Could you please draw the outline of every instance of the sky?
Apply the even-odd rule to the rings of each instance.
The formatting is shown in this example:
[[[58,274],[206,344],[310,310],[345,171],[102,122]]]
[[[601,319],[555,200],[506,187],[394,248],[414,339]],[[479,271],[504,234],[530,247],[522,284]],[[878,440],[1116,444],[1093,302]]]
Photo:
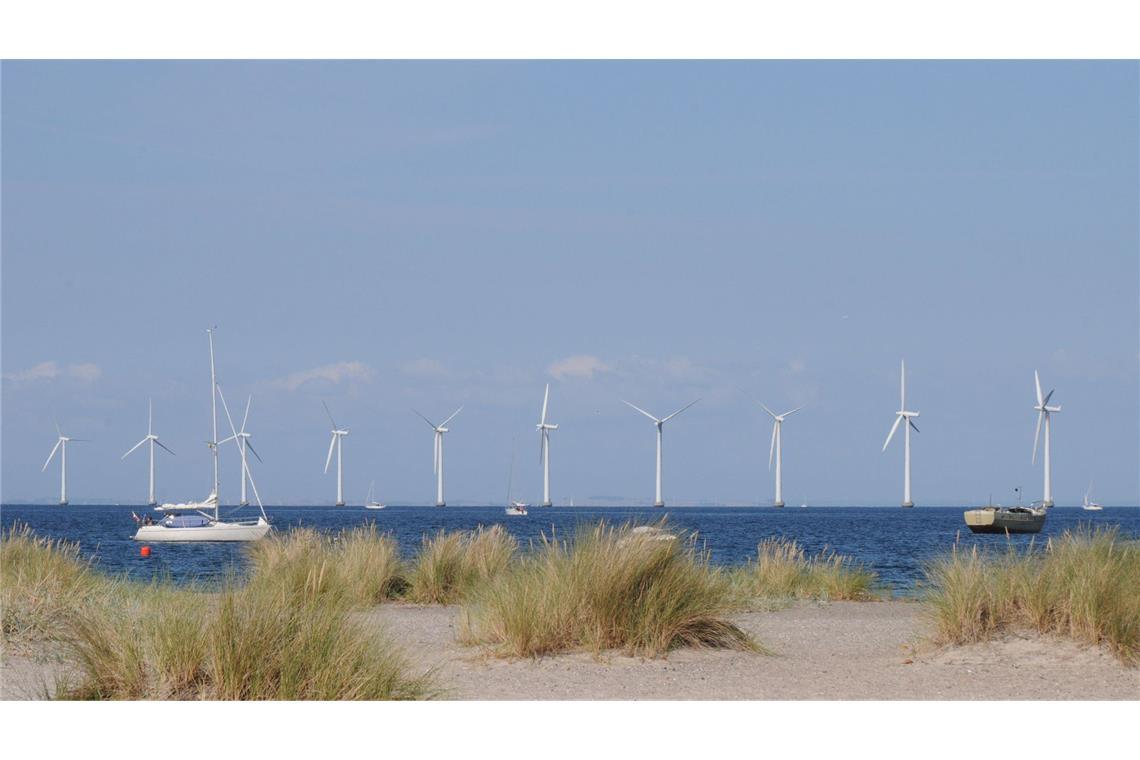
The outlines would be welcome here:
[[[333,503],[336,478],[322,473],[331,430],[321,400],[350,433],[344,442],[345,496],[359,503],[374,479],[377,497],[393,505],[433,503],[432,431],[411,409],[438,421],[463,404],[445,439],[447,499],[452,504],[504,502],[513,451],[515,497],[541,499],[537,422],[545,384],[550,383],[552,497],[556,503],[652,503],[654,480],[654,424],[620,402],[625,399],[660,416],[702,399],[664,428],[664,496],[668,503],[771,503],[770,420],[752,397],[779,412],[803,405],[784,425],[784,490],[789,504],[892,505],[902,499],[902,441],[881,450],[899,403],[899,362],[906,358],[909,408],[921,412],[913,438],[913,495],[918,506],[1013,501],[1015,485],[1041,498],[1042,463],[1033,464],[1034,369],[1063,411],[1054,417],[1054,498],[1059,505],[1079,504],[1088,486],[1103,504],[1140,504],[1140,67],[1130,62],[6,62],[2,64],[2,257],[0,261],[0,501],[16,503],[57,499],[59,466],[40,472],[60,425],[66,435],[92,440],[68,448],[71,502],[143,502],[147,489],[146,454],[121,455],[146,434],[148,398],[153,400],[155,431],[177,456],[157,455],[159,499],[203,498],[211,483],[207,326],[216,325],[218,380],[236,417],[250,395],[256,482],[265,503]],[[237,501],[238,453],[222,450],[222,501]]]

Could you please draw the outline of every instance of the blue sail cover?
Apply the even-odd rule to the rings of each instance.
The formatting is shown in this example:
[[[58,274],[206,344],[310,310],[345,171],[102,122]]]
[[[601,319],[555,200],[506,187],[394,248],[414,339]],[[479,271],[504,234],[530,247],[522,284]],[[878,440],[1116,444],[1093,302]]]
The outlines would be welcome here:
[[[203,527],[207,526],[211,522],[206,517],[199,515],[175,515],[167,518],[164,522],[165,526],[171,528],[180,528]]]

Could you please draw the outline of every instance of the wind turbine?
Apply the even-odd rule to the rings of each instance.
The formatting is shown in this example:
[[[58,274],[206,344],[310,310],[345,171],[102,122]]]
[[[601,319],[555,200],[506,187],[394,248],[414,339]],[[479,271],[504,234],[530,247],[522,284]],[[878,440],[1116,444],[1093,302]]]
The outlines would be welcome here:
[[[659,419],[637,406],[627,401],[622,402],[654,421],[656,428],[656,474],[655,507],[664,507],[662,496],[662,429],[664,423],[696,404],[701,399],[697,399],[673,413],[663,418]]]
[[[774,422],[770,447],[769,467],[771,471],[774,454],[775,462],[775,496],[773,504],[774,508],[781,508],[785,506],[782,495],[782,424],[787,417],[803,408],[801,406],[778,415],[773,412],[761,402],[756,402],[773,418]]]
[[[90,439],[77,439],[68,437],[63,435],[57,423],[55,423],[57,431],[58,437],[57,441],[43,467],[41,468],[41,472],[45,471],[59,449],[61,456],[61,480],[60,505],[68,505],[67,488],[67,444],[70,442],[85,442]]]
[[[444,495],[443,442],[443,435],[450,430],[445,425],[463,410],[462,405],[438,426],[421,413],[413,409],[413,411],[432,427],[434,434],[433,463],[433,471],[437,477],[437,490],[436,507],[446,506]]]
[[[332,436],[324,470],[325,475],[331,463],[334,447],[337,455],[337,490],[336,507],[344,506],[343,491],[343,473],[341,443],[342,438],[348,435],[350,431],[339,429],[328,408],[326,403],[321,401],[332,424]]]
[[[549,382],[545,390],[540,422],[535,426],[540,434],[540,459],[543,465],[543,507],[552,507],[549,485],[549,431],[558,429],[558,424],[547,424],[547,415],[549,392]]]
[[[173,451],[161,443],[157,435],[153,434],[152,426],[153,416],[153,406],[152,401],[148,400],[148,434],[121,457],[122,461],[145,443],[149,443],[149,478],[148,505],[153,506],[157,504],[155,489],[155,444],[173,455]]]
[[[1042,427],[1042,421],[1044,421],[1044,451],[1043,455],[1044,475],[1044,487],[1042,505],[1047,508],[1053,506],[1051,478],[1051,414],[1061,412],[1061,406],[1048,406],[1055,389],[1043,396],[1038,374],[1035,369],[1034,375],[1037,404],[1034,408],[1039,413],[1037,423],[1032,461],[1035,465],[1037,449]]]
[[[242,466],[241,495],[240,506],[248,506],[247,489],[247,474],[248,470],[247,457],[247,449],[262,463],[264,462],[252,446],[250,439],[252,435],[246,431],[246,425],[248,418],[252,397],[247,397],[247,403],[240,430],[229,437],[219,442],[219,446],[231,440],[238,440]]]
[[[906,410],[906,402],[905,359],[901,363],[900,402],[900,409],[896,413],[896,419],[890,430],[882,450],[885,451],[899,426],[905,419],[904,430],[904,493],[901,507],[909,508],[914,506],[911,495],[911,476],[910,429],[914,428],[915,432],[919,431],[912,418],[920,416],[920,412],[914,412]]]

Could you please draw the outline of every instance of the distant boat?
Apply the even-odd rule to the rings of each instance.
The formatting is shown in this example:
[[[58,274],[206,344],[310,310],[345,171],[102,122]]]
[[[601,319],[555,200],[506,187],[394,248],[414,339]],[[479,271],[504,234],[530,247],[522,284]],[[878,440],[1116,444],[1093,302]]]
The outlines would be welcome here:
[[[808,506],[806,502],[802,502],[804,503],[801,503],[801,508],[807,508],[807,506]]]
[[[224,520],[219,517],[218,478],[218,445],[216,403],[220,397],[225,408],[225,400],[216,381],[212,337],[212,330],[208,330],[210,338],[210,359],[212,390],[213,441],[208,444],[213,455],[214,475],[214,487],[207,499],[202,502],[163,504],[154,509],[167,515],[156,522],[148,516],[141,518],[135,517],[140,524],[133,540],[156,542],[254,541],[263,538],[271,529],[247,465],[243,459],[244,474],[250,478],[261,513],[258,518],[251,520]],[[232,438],[238,441],[238,434],[234,428]],[[230,415],[226,407],[227,420]],[[229,423],[233,429],[232,418]]]
[[[373,495],[374,481],[372,481],[364,505],[366,509],[377,510],[384,509],[385,505],[375,500]]]
[[[509,516],[524,516],[528,515],[527,506],[524,502],[512,499],[514,453],[514,449],[512,444],[512,453],[508,479],[507,506],[504,513]]]
[[[1103,511],[1103,506],[1090,500],[1089,496],[1090,496],[1092,486],[1092,482],[1090,481],[1089,487],[1084,497],[1082,510],[1091,511]]]
[[[964,517],[966,524],[973,533],[988,534],[992,533],[1027,534],[1040,532],[1045,522],[1047,511],[1044,506],[1017,507],[1005,508],[995,504],[991,503],[984,507],[966,511]]]

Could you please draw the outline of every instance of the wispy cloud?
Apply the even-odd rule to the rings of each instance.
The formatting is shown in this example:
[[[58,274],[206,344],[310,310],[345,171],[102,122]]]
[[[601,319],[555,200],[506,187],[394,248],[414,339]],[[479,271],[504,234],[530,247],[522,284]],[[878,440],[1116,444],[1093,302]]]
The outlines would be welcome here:
[[[440,361],[428,358],[419,358],[402,362],[399,366],[400,372],[406,375],[419,378],[438,378],[448,376],[448,371]]]
[[[575,355],[556,361],[549,365],[548,372],[555,379],[578,378],[590,380],[597,373],[602,373],[610,371],[611,367],[597,357],[590,355]]]
[[[62,366],[55,361],[45,361],[27,369],[3,374],[3,379],[17,385],[25,385],[40,382],[66,378],[88,383],[98,380],[102,374],[101,368],[93,363],[81,363]]]
[[[302,371],[295,372],[275,382],[290,391],[294,391],[309,382],[320,381],[335,384],[347,381],[368,381],[375,375],[374,370],[363,362],[357,361],[342,361]]]

